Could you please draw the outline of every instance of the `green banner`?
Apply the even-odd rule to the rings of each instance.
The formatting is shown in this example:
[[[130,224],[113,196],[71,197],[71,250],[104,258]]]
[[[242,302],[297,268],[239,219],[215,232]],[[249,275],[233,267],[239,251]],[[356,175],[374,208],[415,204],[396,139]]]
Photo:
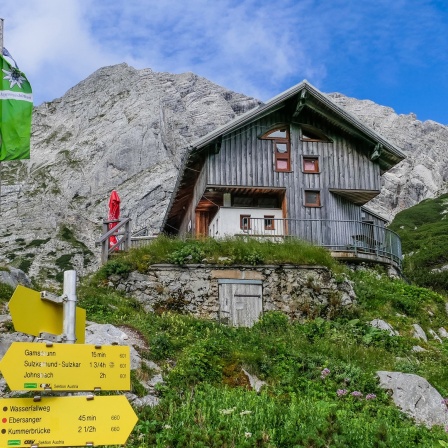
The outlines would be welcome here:
[[[9,160],[30,159],[30,145],[31,121],[33,105],[32,92],[31,86],[26,77],[20,70],[12,66],[0,55],[0,63],[1,67],[0,78],[0,161]]]

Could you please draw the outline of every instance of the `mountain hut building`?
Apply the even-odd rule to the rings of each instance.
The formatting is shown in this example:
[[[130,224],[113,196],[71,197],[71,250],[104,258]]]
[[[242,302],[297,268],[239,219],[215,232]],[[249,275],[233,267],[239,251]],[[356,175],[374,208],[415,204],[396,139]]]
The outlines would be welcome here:
[[[290,237],[297,237],[328,248],[336,258],[355,261],[375,261],[399,267],[402,259],[400,238],[386,227],[387,221],[364,205],[380,193],[382,175],[406,157],[399,149],[337,105],[328,96],[304,81],[199,139],[186,152],[173,196],[163,223],[163,232],[181,236],[222,238],[228,236],[241,236],[267,238],[277,241]]]

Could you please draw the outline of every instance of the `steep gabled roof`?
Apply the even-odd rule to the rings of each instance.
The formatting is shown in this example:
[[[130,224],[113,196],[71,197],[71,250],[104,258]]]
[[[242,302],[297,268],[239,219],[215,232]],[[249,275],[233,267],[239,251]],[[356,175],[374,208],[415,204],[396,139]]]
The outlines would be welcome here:
[[[308,81],[304,80],[265,103],[239,116],[202,137],[189,146],[183,158],[177,183],[161,228],[166,228],[170,219],[181,213],[188,201],[190,194],[190,189],[195,183],[198,175],[206,156],[203,150],[218,142],[222,136],[235,131],[253,121],[261,118],[285,106],[287,102],[293,102],[292,117],[297,121],[303,109],[310,109],[347,133],[366,142],[371,147],[373,152],[374,148],[380,150],[376,160],[379,164],[382,172],[387,171],[405,158],[404,154],[396,147],[367,126],[360,122],[356,117],[337,105],[327,96],[311,85]]]

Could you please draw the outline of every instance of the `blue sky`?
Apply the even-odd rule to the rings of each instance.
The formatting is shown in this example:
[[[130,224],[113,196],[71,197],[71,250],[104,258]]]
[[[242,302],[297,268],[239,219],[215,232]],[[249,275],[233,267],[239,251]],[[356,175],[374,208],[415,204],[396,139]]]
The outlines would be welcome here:
[[[60,97],[70,88],[101,67],[124,62],[138,69],[144,68],[175,73],[191,71],[227,88],[265,101],[304,79],[326,93],[337,92],[360,99],[369,99],[379,104],[391,107],[399,114],[415,113],[419,120],[433,120],[448,125],[448,1],[439,0],[147,0],[1,0],[0,17],[4,18],[4,45],[15,58],[32,83],[36,105]]]

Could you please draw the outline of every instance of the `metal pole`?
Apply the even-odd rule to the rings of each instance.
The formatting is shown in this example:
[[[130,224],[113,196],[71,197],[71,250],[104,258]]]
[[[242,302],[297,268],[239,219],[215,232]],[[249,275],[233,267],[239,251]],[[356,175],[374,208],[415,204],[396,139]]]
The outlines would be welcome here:
[[[109,238],[107,238],[104,242],[103,240],[102,247],[101,260],[102,264],[103,264],[107,263],[109,255]],[[105,222],[103,222],[103,234],[107,233],[108,231],[108,224]]]
[[[69,344],[74,344],[76,341],[76,304],[77,300],[76,291],[76,281],[77,279],[76,270],[64,271],[64,277],[63,292],[64,296],[63,309],[63,333],[66,339],[65,342]]]

